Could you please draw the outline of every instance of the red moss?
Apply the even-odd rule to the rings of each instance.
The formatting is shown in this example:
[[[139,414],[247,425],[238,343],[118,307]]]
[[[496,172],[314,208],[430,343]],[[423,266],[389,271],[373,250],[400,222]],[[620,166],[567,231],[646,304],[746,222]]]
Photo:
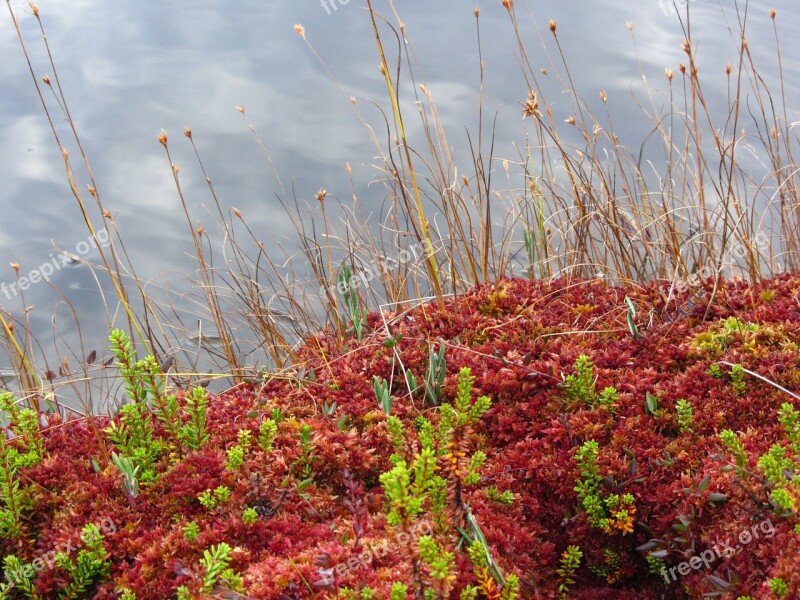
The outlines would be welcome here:
[[[464,492],[501,570],[520,576],[523,598],[556,598],[560,556],[569,545],[578,545],[585,555],[569,597],[579,599],[689,598],[717,591],[710,576],[732,579],[727,594],[771,598],[767,579],[780,576],[799,595],[797,515],[780,516],[769,506],[769,491],[757,477],[743,478],[723,468],[730,459],[718,440],[721,429],[739,430],[754,473],[756,458],[786,438],[775,416],[781,402],[799,403],[766,383],[747,375],[746,394],[735,394],[728,376],[716,380],[705,371],[718,360],[739,364],[793,391],[800,387],[800,373],[795,352],[784,342],[800,340],[799,277],[785,275],[750,288],[738,283],[677,295],[666,301],[668,287],[658,283],[623,290],[597,281],[500,281],[446,301],[446,310],[428,304],[389,318],[391,336],[403,336],[397,348],[405,367],[423,381],[430,348],[446,340],[448,373],[442,394],[447,402],[455,396],[458,367],[471,367],[477,394],[489,394],[494,404],[475,429],[475,438],[488,456],[481,481]],[[380,344],[387,338],[382,319],[372,314],[362,344],[325,333],[309,340],[299,352],[305,370],[316,374],[314,383],[275,378],[259,388],[243,385],[211,399],[208,416],[210,440],[203,450],[162,461],[159,479],[131,502],[123,490],[116,469],[102,460],[105,450],[98,436],[108,419],[51,421],[43,433],[47,456],[40,465],[23,470],[22,484],[30,491],[31,505],[25,513],[21,540],[0,540],[1,554],[15,553],[27,562],[79,536],[83,525],[110,517],[116,528],[106,536],[112,577],[90,590],[93,598],[113,598],[115,589],[128,586],[140,599],[172,597],[180,584],[192,585],[202,574],[202,550],[224,541],[236,549],[231,567],[242,574],[249,598],[333,598],[341,587],[371,586],[380,598],[387,597],[393,581],[410,582],[410,567],[396,551],[373,557],[358,569],[340,568],[371,546],[393,542],[382,512],[379,475],[390,468],[388,431],[371,386],[374,374],[392,382],[393,410],[411,432],[417,415],[435,416],[420,394],[410,399],[391,351]],[[629,536],[609,535],[591,526],[578,506],[576,451],[586,440],[597,440],[603,492],[634,495],[637,525]],[[668,568],[770,520],[775,533],[741,546],[737,554],[715,559],[709,568],[694,569],[669,584],[649,570],[641,544],[662,539]],[[597,390],[614,385],[620,398],[614,408],[564,401],[563,380],[581,353],[593,360]],[[225,450],[235,444],[238,429],[253,430],[278,406],[286,415],[270,455],[251,447],[241,470],[227,470]],[[715,357],[696,349],[688,342],[727,316],[773,328],[748,339],[736,337]],[[311,424],[315,446],[313,483],[299,492],[292,465],[300,456],[298,431],[301,423]],[[232,499],[213,512],[199,505],[197,495],[222,484],[232,489]],[[65,583],[62,572],[54,569],[40,571],[36,583],[42,596],[54,597]],[[694,409],[693,432],[681,432],[674,410],[677,400],[686,398]],[[466,553],[456,552],[457,592],[475,579]],[[625,295],[635,301],[642,339],[635,339],[627,329]],[[611,550],[620,558],[616,576],[606,579],[588,569],[602,564]],[[513,492],[516,501],[508,507],[489,498],[487,486]],[[655,417],[645,409],[646,392],[658,398],[663,415]],[[243,510],[256,504],[262,514],[254,525],[241,522]],[[194,520],[201,530],[196,542],[186,541],[182,528]],[[336,413],[326,418],[320,407],[337,403]],[[727,502],[711,502],[711,493],[727,495]],[[681,518],[689,524],[685,532],[674,529]]]

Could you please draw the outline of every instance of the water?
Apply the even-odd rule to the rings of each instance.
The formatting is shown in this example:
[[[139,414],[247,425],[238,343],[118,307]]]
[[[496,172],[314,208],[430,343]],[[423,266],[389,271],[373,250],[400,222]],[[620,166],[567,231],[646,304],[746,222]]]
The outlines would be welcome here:
[[[139,276],[156,287],[180,290],[196,267],[188,229],[158,132],[166,129],[196,226],[216,231],[214,206],[182,130],[189,125],[225,211],[237,207],[269,248],[295,247],[294,231],[278,199],[281,189],[236,106],[242,106],[264,141],[284,186],[314,207],[313,195],[321,188],[347,203],[354,190],[367,208],[380,208],[385,193],[381,185],[369,185],[378,177],[376,151],[348,100],[352,94],[381,139],[381,114],[372,101],[388,114],[391,110],[380,74],[372,29],[363,0],[331,0],[324,6],[317,0],[242,1],[195,0],[189,8],[178,3],[84,0],[61,2],[42,0],[39,5],[62,85],[105,204],[114,217]],[[76,329],[70,303],[80,316],[86,350],[104,347],[105,323],[119,308],[104,305],[94,278],[105,279],[80,261],[60,266],[61,250],[91,261],[98,259],[64,174],[64,166],[50,131],[6,10],[0,19],[0,279],[9,286],[16,280],[10,262],[19,262],[21,276],[52,263],[52,284],[34,283],[24,292],[31,323],[49,363],[58,365],[67,352],[55,331],[74,342]],[[560,61],[546,22],[553,17],[576,87],[592,109],[605,112],[597,93],[607,91],[610,113],[622,142],[636,149],[651,128],[630,97],[642,90],[642,73],[654,89],[667,90],[663,70],[686,60],[680,46],[684,36],[670,3],[600,0],[578,4],[556,0],[524,3],[515,2],[531,63],[555,72],[548,59]],[[521,121],[521,104],[527,92],[508,15],[499,0],[472,3],[399,0],[394,3],[459,158],[467,157],[465,126],[475,135],[478,118],[478,62],[473,7],[479,5],[485,80],[484,113],[489,123],[497,112],[495,156],[517,159],[531,121]],[[778,10],[790,120],[797,120],[800,77],[796,41],[790,37],[800,23],[800,6],[783,0],[771,3],[751,2],[748,41],[763,75],[774,82],[777,75],[770,7]],[[693,37],[697,43],[709,104],[723,103],[726,95],[725,63],[737,61],[736,45],[728,28],[736,25],[732,2],[691,1]],[[27,3],[12,0],[38,78],[52,73]],[[0,307],[18,319],[22,315],[20,293],[0,287]],[[336,79],[334,83],[293,28],[299,22]],[[81,189],[88,183],[75,144],[68,144]],[[557,121],[570,116],[569,99],[553,93]],[[60,135],[68,140],[65,120],[44,87]],[[421,145],[419,121],[409,118],[408,139]],[[396,46],[385,36],[388,61],[395,63]],[[388,3],[377,0],[375,6],[394,22]],[[353,170],[352,187],[344,168],[348,161]],[[635,47],[626,23],[633,22]],[[409,99],[405,115],[414,115]]]

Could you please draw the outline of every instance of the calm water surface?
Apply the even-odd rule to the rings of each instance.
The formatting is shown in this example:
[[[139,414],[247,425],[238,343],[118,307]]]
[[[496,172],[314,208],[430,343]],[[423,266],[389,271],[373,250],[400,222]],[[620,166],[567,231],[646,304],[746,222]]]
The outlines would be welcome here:
[[[265,242],[294,247],[294,232],[276,196],[281,190],[236,106],[243,106],[267,147],[279,176],[301,201],[311,201],[316,190],[327,187],[331,199],[349,200],[352,190],[344,165],[352,164],[354,189],[366,207],[380,207],[385,191],[376,184],[375,150],[346,97],[354,95],[369,121],[380,131],[380,114],[371,101],[390,111],[364,1],[274,0],[159,2],[136,0],[40,0],[39,6],[67,100],[107,208],[113,213],[139,276],[157,285],[180,290],[195,267],[190,237],[164,152],[155,137],[162,128],[168,132],[174,161],[180,164],[182,181],[196,224],[215,231],[214,208],[182,130],[189,125],[225,210],[237,206]],[[91,271],[79,262],[61,267],[56,248],[96,261],[80,212],[64,177],[64,167],[46,121],[7,11],[3,6],[0,29],[0,281],[10,285],[16,280],[10,262],[17,261],[22,275],[48,262],[58,266],[51,279],[64,297],[42,282],[25,291],[34,330],[40,334],[47,359],[57,364],[64,349],[53,341],[51,317],[68,337],[74,335],[74,321],[63,299],[77,306],[88,347],[104,347],[106,314]],[[515,1],[533,65],[551,68],[539,37],[554,52],[547,19],[558,21],[558,34],[578,90],[595,109],[599,90],[605,90],[621,142],[636,148],[650,129],[630,97],[641,88],[642,72],[655,89],[667,89],[663,70],[686,59],[680,47],[684,36],[674,12],[664,0]],[[466,127],[475,133],[479,96],[474,7],[479,6],[483,55],[486,71],[484,106],[487,114],[497,113],[495,156],[515,159],[526,138],[519,105],[527,93],[507,12],[499,1],[396,0],[396,7],[458,156],[466,156]],[[750,3],[749,43],[765,77],[776,78],[775,44],[768,9],[777,8],[791,120],[798,120],[800,76],[797,58],[800,6],[788,0]],[[724,65],[737,57],[729,27],[736,27],[732,2],[691,1],[692,25],[707,88],[710,103],[725,101]],[[38,77],[50,73],[36,24],[25,2],[12,0]],[[341,92],[292,27],[301,22],[309,39],[337,79]],[[0,288],[0,307],[19,318],[20,297]],[[67,139],[65,122],[51,96],[46,96],[60,133]],[[559,120],[570,115],[568,98],[552,97]],[[375,7],[392,17],[388,2],[376,0]],[[408,132],[413,144],[421,132],[415,124]],[[78,166],[78,151],[69,143],[73,163]],[[626,23],[632,22],[637,54]],[[89,180],[78,170],[81,187]]]

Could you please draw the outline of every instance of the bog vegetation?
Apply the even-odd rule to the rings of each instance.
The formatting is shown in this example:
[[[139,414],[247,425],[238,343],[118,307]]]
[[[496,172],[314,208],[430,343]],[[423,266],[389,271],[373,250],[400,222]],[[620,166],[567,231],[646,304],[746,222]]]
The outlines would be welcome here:
[[[484,118],[471,136],[471,164],[457,168],[431,92],[423,83],[414,92],[419,112],[410,114],[399,81],[415,71],[402,26],[381,18],[368,1],[382,77],[386,80],[388,140],[372,135],[382,166],[388,208],[379,222],[364,228],[358,196],[349,207],[332,207],[324,189],[313,199],[322,217],[308,218],[299,199],[283,194],[301,249],[294,280],[280,277],[279,257],[236,207],[227,209],[207,177],[225,252],[194,218],[174,159],[176,136],[158,134],[197,258],[194,305],[211,332],[192,331],[176,309],[149,297],[79,141],[37,4],[29,5],[42,39],[26,40],[10,1],[5,2],[27,59],[29,43],[43,44],[51,65],[47,75],[30,70],[66,168],[67,182],[92,237],[112,231],[92,269],[111,286],[108,351],[70,348],[72,359],[49,365],[30,329],[30,307],[0,307],[3,349],[17,383],[0,396],[4,435],[0,435],[0,598],[490,598],[696,598],[707,594],[735,598],[792,598],[798,594],[800,415],[798,348],[800,312],[796,146],[783,79],[763,77],[746,43],[747,1],[735,5],[739,38],[726,73],[729,90],[727,112],[713,114],[706,101],[688,12],[674,14],[686,33],[681,64],[668,68],[658,89],[648,85],[640,108],[653,122],[647,155],[621,145],[608,114],[594,114],[573,84],[555,21],[546,23],[548,68],[533,64],[514,2],[503,0],[529,94],[519,102],[532,137],[516,161],[493,156],[492,131]],[[566,90],[574,111],[565,123],[555,118],[549,97]],[[127,400],[111,414],[98,414],[98,404],[122,388]],[[778,14],[770,10],[778,74],[782,73]],[[200,144],[188,127],[182,135],[205,174]],[[411,118],[422,120],[422,139],[406,138]],[[319,59],[304,28],[295,29]],[[476,8],[476,36],[485,39]]]

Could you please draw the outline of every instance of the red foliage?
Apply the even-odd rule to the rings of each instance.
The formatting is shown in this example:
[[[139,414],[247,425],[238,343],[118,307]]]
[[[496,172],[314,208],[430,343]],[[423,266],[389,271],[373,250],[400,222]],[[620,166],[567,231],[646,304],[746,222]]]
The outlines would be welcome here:
[[[779,515],[769,504],[769,489],[758,476],[757,457],[786,439],[775,412],[782,402],[800,403],[769,384],[748,375],[745,394],[735,393],[723,361],[736,363],[794,392],[800,385],[796,345],[800,337],[800,278],[786,275],[750,288],[738,282],[675,296],[668,303],[663,283],[623,290],[597,281],[502,281],[446,301],[445,311],[432,304],[387,316],[389,332],[373,314],[364,341],[339,345],[332,334],[311,338],[300,352],[306,372],[315,371],[316,381],[273,379],[259,388],[243,385],[211,399],[208,417],[210,440],[202,450],[163,461],[159,479],[130,502],[97,437],[108,419],[60,421],[54,417],[43,432],[46,460],[22,472],[21,485],[31,492],[20,540],[0,539],[0,551],[30,561],[79,537],[82,526],[111,518],[115,530],[106,535],[112,578],[92,588],[93,598],[111,598],[124,586],[136,592],[139,599],[174,597],[176,588],[202,577],[202,550],[224,541],[235,549],[230,567],[242,574],[249,598],[334,598],[339,588],[371,586],[379,598],[387,598],[393,581],[410,582],[411,568],[393,548],[392,532],[384,519],[379,476],[390,468],[391,442],[372,388],[374,374],[392,382],[393,410],[411,432],[416,416],[436,414],[421,394],[410,397],[393,351],[381,345],[388,336],[403,336],[396,349],[404,366],[423,382],[430,348],[446,342],[445,402],[455,397],[458,368],[467,366],[476,377],[475,394],[489,394],[494,404],[475,428],[474,439],[488,456],[480,482],[464,489],[465,496],[502,571],[520,576],[522,598],[557,598],[559,558],[569,545],[579,545],[584,555],[568,597],[578,599],[691,598],[714,592],[771,599],[768,580],[779,576],[789,585],[789,598],[800,595],[797,514]],[[634,532],[613,536],[589,524],[574,489],[581,474],[574,459],[578,448],[587,440],[597,440],[603,493],[633,494],[636,510]],[[613,408],[566,400],[563,381],[581,353],[593,360],[597,391],[614,385],[619,400]],[[286,416],[269,456],[252,446],[241,469],[227,470],[225,451],[235,444],[238,429],[251,429],[258,438],[258,424],[279,406]],[[714,357],[689,343],[729,316],[767,328],[750,339],[733,337]],[[723,467],[732,460],[718,440],[721,429],[739,430],[755,476],[743,477]],[[300,490],[294,464],[301,455],[298,431],[305,422],[313,428],[313,482]],[[760,534],[730,555],[717,555],[706,565],[678,574],[677,566],[748,532]],[[653,539],[665,551],[665,567],[677,569],[670,582],[649,570],[643,545]],[[65,582],[57,568],[39,572],[36,582],[43,597],[55,597]],[[231,500],[212,511],[198,504],[199,493],[223,485],[232,489]],[[474,578],[468,556],[457,550],[455,597]],[[674,409],[679,398],[689,400],[694,411],[692,431],[682,432]],[[640,339],[631,335],[626,322],[625,295],[635,301]],[[489,496],[488,486],[516,495],[508,507]],[[182,528],[194,520],[201,530],[195,543],[187,541]],[[241,521],[244,509],[258,506],[259,520],[250,526]],[[652,415],[644,403],[648,393],[657,398],[662,412]],[[706,373],[714,362],[724,371],[719,380]],[[325,403],[338,406],[332,417],[321,413]],[[610,552],[618,562],[604,575]],[[725,494],[726,502],[711,502],[711,494]]]

